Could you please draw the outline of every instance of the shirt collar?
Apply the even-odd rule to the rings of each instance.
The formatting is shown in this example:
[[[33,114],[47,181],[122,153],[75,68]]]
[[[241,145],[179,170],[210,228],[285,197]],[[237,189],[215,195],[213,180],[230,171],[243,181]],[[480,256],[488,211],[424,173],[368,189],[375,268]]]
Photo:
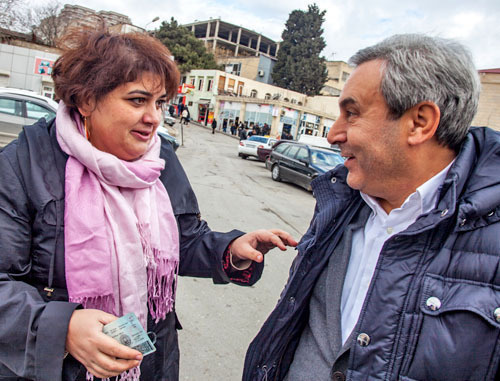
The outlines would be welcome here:
[[[439,189],[444,182],[448,171],[456,159],[454,159],[441,171],[437,174],[418,187],[415,192],[408,196],[407,198],[399,209],[405,209],[416,202],[420,201],[420,206],[419,215],[430,212],[437,205],[438,191]],[[372,210],[375,216],[378,214],[383,216],[387,215],[386,213],[375,198],[360,191],[360,194],[363,199]]]

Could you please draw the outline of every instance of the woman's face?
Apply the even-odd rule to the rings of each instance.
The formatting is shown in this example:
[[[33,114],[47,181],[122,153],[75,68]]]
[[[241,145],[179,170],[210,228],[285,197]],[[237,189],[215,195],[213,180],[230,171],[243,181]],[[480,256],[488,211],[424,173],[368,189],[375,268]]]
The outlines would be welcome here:
[[[91,102],[79,108],[81,114],[87,117],[87,124],[90,135],[89,139],[92,145],[100,150],[114,155],[123,160],[131,161],[140,158],[146,151],[150,142],[154,135],[162,117],[162,107],[166,101],[166,89],[160,86],[161,82],[160,77],[146,72],[137,81],[125,83],[112,91],[96,104]]]

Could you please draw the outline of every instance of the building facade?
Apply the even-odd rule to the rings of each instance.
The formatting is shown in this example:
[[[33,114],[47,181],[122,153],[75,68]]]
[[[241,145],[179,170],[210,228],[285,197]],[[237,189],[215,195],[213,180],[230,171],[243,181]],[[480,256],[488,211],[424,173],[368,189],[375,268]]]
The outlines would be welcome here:
[[[347,79],[354,69],[352,66],[343,61],[327,61],[326,64],[328,72],[327,81],[321,91],[321,95],[339,96],[344,86]]]
[[[279,49],[279,44],[267,37],[261,34],[239,26],[217,19],[211,19],[206,21],[196,21],[193,23],[183,25],[192,31],[197,38],[204,40],[207,48],[213,52],[216,57],[258,56],[262,53],[275,58]]]
[[[96,11],[82,6],[66,4],[63,8],[58,16],[59,21],[65,27],[61,29],[63,35],[68,28],[84,28],[97,29],[103,26],[109,27],[123,24],[132,25],[132,21],[128,16],[110,11]]]
[[[226,72],[265,83],[272,84],[271,72],[274,66],[279,48],[279,44],[271,39],[261,34],[245,28],[217,19],[211,19],[206,21],[197,21],[193,23],[183,25],[192,31],[195,37],[204,41],[207,49],[213,53],[216,59],[217,63],[224,66]]]
[[[184,77],[186,83],[178,98],[178,102],[182,103],[188,107],[192,119],[201,123],[209,124],[215,116],[219,126],[225,125],[229,126],[234,123],[244,122],[248,124],[269,125],[271,129],[271,136],[280,136],[285,131],[290,133],[296,138],[301,134],[306,134],[325,137],[339,113],[337,98],[328,96],[308,97],[303,94],[221,71],[215,70],[193,70]]]
[[[476,126],[487,126],[500,131],[500,68],[493,69],[479,70],[479,74],[481,82],[481,92],[477,114],[473,120],[472,124]]]
[[[34,37],[30,34],[25,34],[4,30],[0,30],[0,87],[11,87],[33,91],[54,99],[54,88],[51,76],[52,67],[55,61],[60,56],[60,49],[49,47],[31,42]]]

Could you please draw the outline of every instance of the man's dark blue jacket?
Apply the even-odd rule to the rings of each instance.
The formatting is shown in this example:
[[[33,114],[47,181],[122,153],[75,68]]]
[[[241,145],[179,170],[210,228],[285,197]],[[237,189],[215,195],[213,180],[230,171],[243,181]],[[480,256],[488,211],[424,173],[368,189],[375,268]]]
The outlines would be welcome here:
[[[439,192],[439,199],[435,209],[419,217],[409,228],[385,241],[358,322],[349,354],[347,380],[499,380],[500,339],[500,133],[484,128],[472,128],[467,137]],[[282,380],[287,373],[304,326],[308,319],[309,300],[317,279],[327,263],[346,226],[364,203],[358,192],[348,187],[346,183],[347,168],[341,166],[318,178],[312,185],[318,203],[311,225],[298,246],[298,255],[291,268],[288,282],[275,309],[249,347],[246,357],[243,381]],[[355,338],[361,333],[366,333],[371,339],[368,345],[358,343]],[[430,308],[426,302],[433,296],[441,302],[440,308]]]

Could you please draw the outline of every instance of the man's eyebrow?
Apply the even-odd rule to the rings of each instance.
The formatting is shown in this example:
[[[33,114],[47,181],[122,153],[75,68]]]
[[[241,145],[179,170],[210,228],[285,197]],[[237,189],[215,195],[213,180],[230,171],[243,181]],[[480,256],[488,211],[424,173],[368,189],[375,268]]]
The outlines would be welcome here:
[[[341,102],[340,100],[339,105],[341,108],[345,108],[348,106],[353,105],[357,105],[358,103],[355,99],[351,97],[346,97],[348,98],[344,98]]]

